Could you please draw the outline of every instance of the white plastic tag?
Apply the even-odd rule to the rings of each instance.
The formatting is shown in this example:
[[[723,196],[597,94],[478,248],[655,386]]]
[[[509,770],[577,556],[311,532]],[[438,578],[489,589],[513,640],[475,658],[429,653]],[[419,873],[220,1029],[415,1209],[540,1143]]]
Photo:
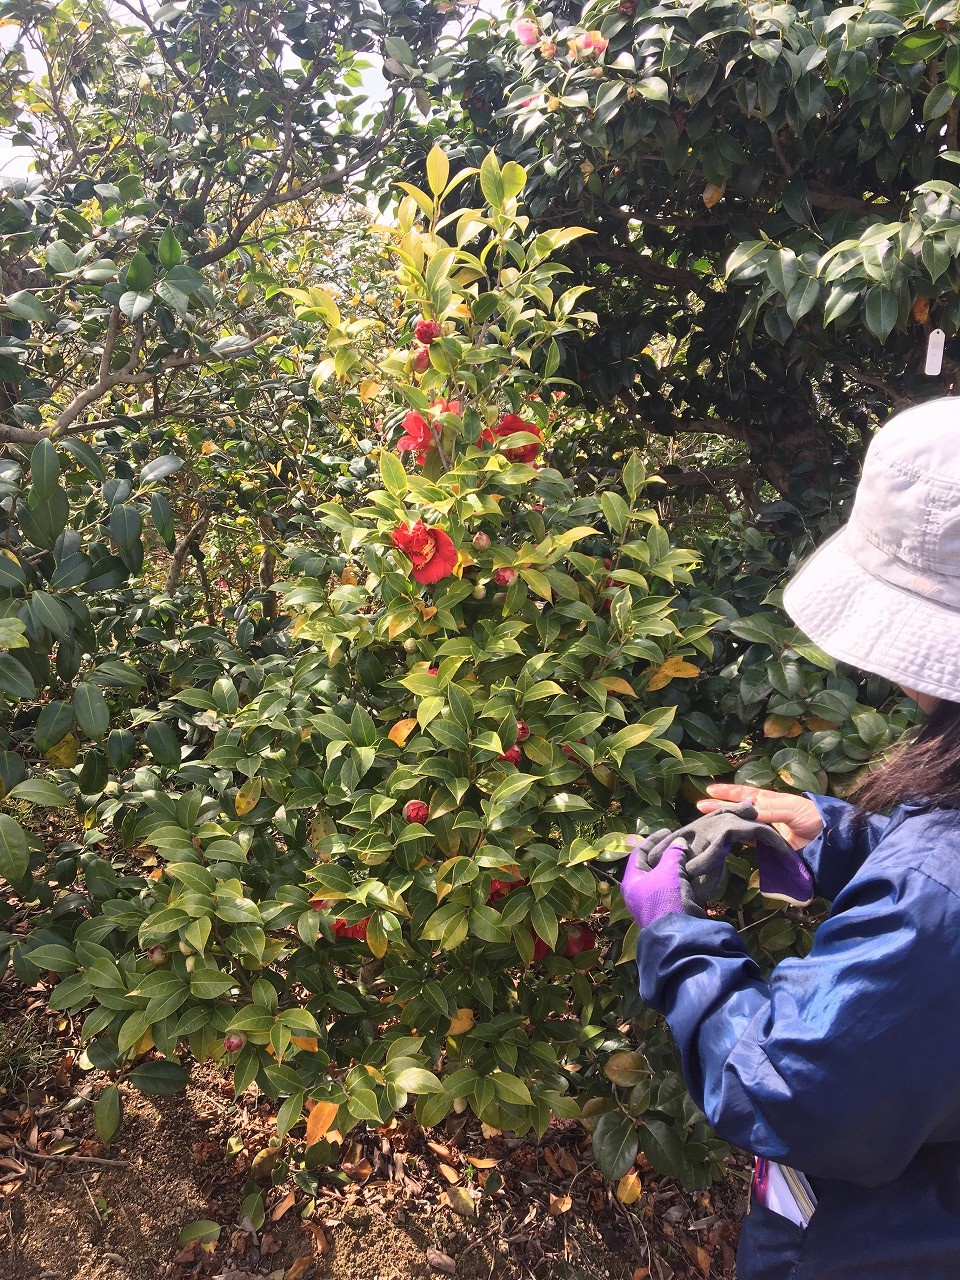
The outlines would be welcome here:
[[[940,374],[942,368],[945,340],[945,331],[937,327],[930,332],[928,339],[924,372],[928,375],[936,376]]]

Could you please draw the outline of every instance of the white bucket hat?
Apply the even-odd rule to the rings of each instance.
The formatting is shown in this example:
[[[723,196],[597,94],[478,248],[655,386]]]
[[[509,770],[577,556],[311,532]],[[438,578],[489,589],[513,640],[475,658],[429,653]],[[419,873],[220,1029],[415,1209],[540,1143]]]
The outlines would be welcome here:
[[[960,399],[949,397],[930,401],[899,413],[881,428],[870,444],[849,522],[803,563],[784,591],[783,605],[795,624],[832,657],[925,693],[960,703]]]

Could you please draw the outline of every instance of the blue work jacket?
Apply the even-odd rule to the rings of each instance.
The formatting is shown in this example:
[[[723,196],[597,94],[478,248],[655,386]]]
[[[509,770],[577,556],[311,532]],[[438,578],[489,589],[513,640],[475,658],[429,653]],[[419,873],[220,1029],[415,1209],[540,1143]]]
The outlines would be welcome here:
[[[806,1173],[819,1202],[805,1230],[754,1201],[743,1227],[738,1258],[738,1280],[960,1280],[960,811],[905,804],[890,816],[858,820],[853,806],[835,799],[812,796],[825,824],[823,833],[802,851],[820,894],[833,902],[807,957],[784,960],[765,981],[730,923],[675,914],[665,915],[641,931],[638,952],[641,995],[664,1014],[680,1049],[687,1087],[720,1136],[755,1155],[762,1155]]]

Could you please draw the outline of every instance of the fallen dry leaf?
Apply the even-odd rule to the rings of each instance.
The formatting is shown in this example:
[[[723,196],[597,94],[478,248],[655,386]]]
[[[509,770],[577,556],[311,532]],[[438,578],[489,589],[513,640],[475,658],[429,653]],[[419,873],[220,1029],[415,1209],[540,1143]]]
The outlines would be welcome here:
[[[290,1191],[282,1197],[282,1198],[273,1209],[270,1216],[274,1223],[284,1216],[295,1203],[296,1197],[294,1191]]]
[[[456,1275],[456,1263],[454,1259],[444,1252],[431,1246],[427,1248],[425,1257],[429,1267],[435,1271],[448,1275]]]
[[[460,1174],[458,1170],[446,1163],[440,1161],[439,1166],[439,1171],[446,1180],[451,1183],[457,1183],[460,1179]]]
[[[490,1157],[481,1157],[468,1155],[466,1158],[471,1165],[476,1168],[482,1170],[496,1167],[499,1162],[497,1159]]]
[[[448,1145],[432,1140],[428,1140],[427,1145],[434,1153],[447,1160],[452,1160],[455,1156],[454,1150]]]
[[[560,1215],[569,1212],[572,1207],[572,1197],[566,1194],[561,1196],[556,1196],[550,1193],[548,1212],[553,1215]]]
[[[448,1205],[460,1216],[471,1218],[476,1215],[476,1207],[470,1192],[462,1186],[450,1186],[441,1195],[441,1200]]]
[[[645,1267],[637,1267],[634,1271],[630,1280],[648,1280],[650,1273],[649,1268]]]
[[[320,1225],[307,1221],[303,1224],[305,1229],[313,1235],[315,1251],[318,1256],[324,1256],[329,1252],[330,1246],[327,1236],[323,1228]]]
[[[363,1181],[370,1177],[373,1171],[373,1167],[370,1161],[365,1157],[356,1162],[344,1161],[341,1165],[343,1172],[354,1181]]]
[[[284,1280],[301,1280],[315,1266],[315,1258],[306,1255],[298,1258],[288,1267],[284,1274]]]
[[[625,1205],[635,1204],[642,1192],[642,1186],[639,1178],[635,1170],[629,1170],[620,1180],[617,1187],[617,1198]]]

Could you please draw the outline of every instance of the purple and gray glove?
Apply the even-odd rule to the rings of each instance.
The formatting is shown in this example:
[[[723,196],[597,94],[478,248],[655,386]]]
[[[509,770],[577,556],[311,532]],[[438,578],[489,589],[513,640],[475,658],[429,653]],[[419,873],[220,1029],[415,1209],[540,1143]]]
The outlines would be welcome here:
[[[663,915],[674,913],[703,917],[705,913],[695,899],[687,870],[687,863],[691,855],[690,845],[684,840],[671,837],[663,829],[645,838],[632,837],[632,848],[621,884],[624,901],[631,915],[640,927],[644,928]],[[656,857],[651,864],[650,857],[655,849]]]
[[[797,905],[808,905],[816,895],[812,874],[797,852],[768,824],[757,821],[757,810],[748,802],[739,802],[714,811],[670,833],[657,833],[660,837],[658,844],[649,851],[649,866],[654,866],[673,841],[682,840],[688,843],[692,852],[686,864],[686,870],[695,899],[701,906],[716,892],[721,879],[726,858],[733,845],[756,845],[761,894]]]

